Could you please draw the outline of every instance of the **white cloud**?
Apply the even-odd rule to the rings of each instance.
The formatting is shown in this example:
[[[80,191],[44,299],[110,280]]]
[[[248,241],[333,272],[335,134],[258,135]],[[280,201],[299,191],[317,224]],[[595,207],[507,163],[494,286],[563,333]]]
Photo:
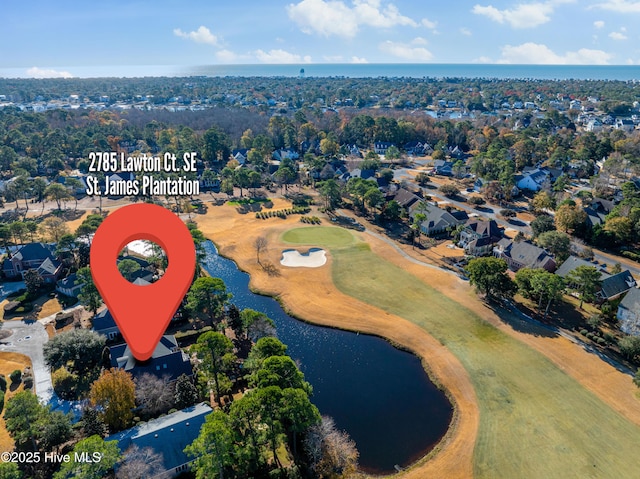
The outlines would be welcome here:
[[[565,52],[564,55],[557,54],[544,44],[537,44],[532,42],[528,42],[517,46],[507,45],[502,48],[502,55],[498,63],[517,64],[553,64],[576,65],[582,64],[603,65],[608,64],[612,57],[612,55],[601,50],[588,49],[584,48],[573,52]]]
[[[485,56],[481,56],[477,58],[473,60],[472,59],[472,63],[481,63],[485,64],[494,63],[491,59],[491,58]]]
[[[33,78],[72,78],[73,76],[72,74],[66,71],[60,71],[52,69],[45,69],[33,66],[35,67],[27,69],[26,72],[27,76]]]
[[[310,34],[315,33],[325,36],[335,35],[350,38],[356,35],[360,26],[369,26],[379,28],[390,28],[396,26],[408,26],[417,27],[418,23],[412,19],[401,14],[394,4],[388,3],[383,6],[381,0],[352,0],[352,6],[347,6],[343,0],[303,0],[296,4],[290,4],[286,7],[289,18],[297,24],[303,32]]]
[[[608,35],[611,39],[619,41],[626,40],[628,39],[627,35],[624,34],[624,29],[620,29],[623,31],[619,32],[612,32]]]
[[[472,8],[472,13],[485,16],[494,21],[501,24],[507,23],[513,28],[520,29],[529,28],[533,28],[550,21],[550,16],[554,11],[556,5],[566,3],[573,3],[574,0],[551,0],[544,2],[537,2],[525,4],[517,4],[514,8],[501,10],[491,5],[484,6],[477,4]]]
[[[186,39],[191,40],[197,43],[201,43],[213,45],[215,46],[218,45],[218,39],[208,28],[204,26],[200,26],[197,30],[189,32],[183,32],[181,29],[177,28],[173,30],[174,35]]]
[[[430,30],[435,30],[437,27],[437,22],[433,21],[431,21],[427,18],[423,18],[421,21],[422,26]]]
[[[433,54],[423,46],[417,46],[412,42],[408,44],[399,42],[386,41],[379,45],[379,49],[383,52],[401,59],[411,61],[429,61],[433,58]]]
[[[465,27],[461,27],[459,30],[461,34],[467,36],[471,36],[472,34],[471,30]]]
[[[597,8],[616,12],[621,13],[640,13],[640,2],[636,1],[620,0],[610,0],[595,4],[589,8]]]
[[[239,57],[237,54],[231,51],[226,49],[223,49],[216,52],[216,57],[220,62],[231,63],[235,62]]]
[[[362,64],[369,63],[367,59],[362,57],[352,56],[350,63],[358,64]]]
[[[281,49],[273,49],[266,52],[260,49],[255,51],[256,58],[263,63],[280,64],[303,63],[311,63],[311,57],[308,55],[303,56],[291,53]]]
[[[598,29],[602,29],[605,25],[605,22],[601,20],[597,20],[599,21],[594,21],[593,26]]]

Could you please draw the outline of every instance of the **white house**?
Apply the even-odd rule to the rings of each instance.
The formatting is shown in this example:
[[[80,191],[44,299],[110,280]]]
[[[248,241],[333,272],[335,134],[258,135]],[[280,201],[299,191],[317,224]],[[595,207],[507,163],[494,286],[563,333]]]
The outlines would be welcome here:
[[[544,183],[548,180],[549,175],[548,171],[537,168],[524,174],[516,176],[516,186],[521,190],[539,191],[543,187]]]

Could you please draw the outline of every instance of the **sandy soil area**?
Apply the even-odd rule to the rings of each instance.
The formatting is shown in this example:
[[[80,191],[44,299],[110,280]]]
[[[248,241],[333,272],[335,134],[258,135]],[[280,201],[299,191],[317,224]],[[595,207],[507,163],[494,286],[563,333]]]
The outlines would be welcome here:
[[[296,250],[283,250],[280,264],[287,267],[298,267],[315,268],[320,267],[326,264],[326,251],[319,249],[314,249],[306,253],[302,253]]]

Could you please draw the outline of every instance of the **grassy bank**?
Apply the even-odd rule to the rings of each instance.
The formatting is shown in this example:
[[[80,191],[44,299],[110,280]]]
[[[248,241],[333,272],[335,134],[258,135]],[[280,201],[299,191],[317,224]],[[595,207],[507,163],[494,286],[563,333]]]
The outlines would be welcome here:
[[[329,248],[333,258],[333,279],[336,286],[344,293],[406,319],[423,328],[455,354],[470,374],[478,399],[480,410],[480,426],[474,454],[475,477],[544,478],[559,477],[634,477],[640,469],[640,428],[630,423],[541,354],[483,321],[478,315],[430,287],[413,275],[372,253],[365,243],[356,243],[350,232],[340,229],[319,227],[289,230],[281,237],[288,242]]]

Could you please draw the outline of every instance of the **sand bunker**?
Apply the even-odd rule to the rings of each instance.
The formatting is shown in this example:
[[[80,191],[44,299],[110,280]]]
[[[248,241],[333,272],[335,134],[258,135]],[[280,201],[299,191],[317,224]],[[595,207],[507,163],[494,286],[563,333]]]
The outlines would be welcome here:
[[[307,253],[300,253],[299,251],[292,249],[283,250],[280,262],[283,266],[294,267],[307,267],[314,268],[322,266],[326,263],[327,259],[325,250],[318,248],[311,248]]]

